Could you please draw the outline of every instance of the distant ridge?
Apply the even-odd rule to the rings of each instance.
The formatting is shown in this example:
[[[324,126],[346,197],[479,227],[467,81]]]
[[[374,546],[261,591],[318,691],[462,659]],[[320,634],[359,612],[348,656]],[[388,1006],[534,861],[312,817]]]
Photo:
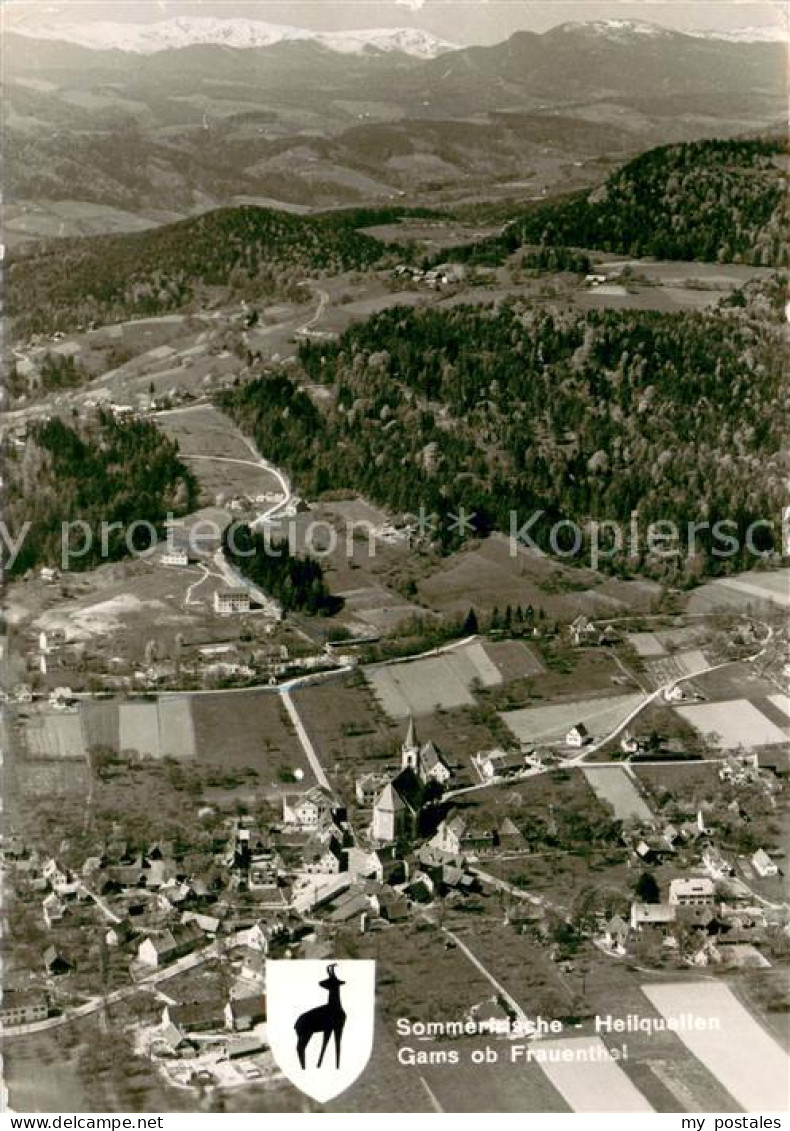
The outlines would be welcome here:
[[[216,45],[242,49],[270,47],[289,42],[311,42],[340,54],[359,54],[364,52],[401,53],[424,59],[433,58],[455,49],[453,45],[417,28],[393,28],[363,29],[329,33],[247,19],[184,18],[179,17],[145,24],[98,21],[88,23],[56,25],[37,24],[10,29],[29,38],[63,41],[98,50],[118,50],[140,54],[149,54],[197,45]]]

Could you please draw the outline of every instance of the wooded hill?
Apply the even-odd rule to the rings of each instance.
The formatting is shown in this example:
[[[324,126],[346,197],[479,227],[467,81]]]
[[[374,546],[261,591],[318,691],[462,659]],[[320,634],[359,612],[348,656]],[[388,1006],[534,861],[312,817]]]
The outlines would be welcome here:
[[[459,257],[472,262],[500,262],[524,244],[558,248],[576,247],[657,259],[734,262],[782,268],[790,262],[790,229],[787,206],[787,146],[784,142],[765,140],[712,140],[661,147],[645,152],[613,173],[604,185],[590,193],[538,205],[509,220],[501,235],[462,249]]]
[[[385,245],[355,229],[362,224],[388,222],[397,212],[364,210],[305,217],[250,205],[211,212],[196,218],[141,233],[52,241],[31,254],[10,258],[8,273],[9,310],[15,336],[71,330],[79,326],[164,314],[198,303],[216,287],[249,299],[271,296],[299,296],[294,286],[308,274],[335,274],[351,269],[365,269],[379,262],[386,253]]]
[[[23,447],[6,442],[2,452],[5,471],[4,517],[13,541],[27,522],[31,524],[21,551],[8,572],[16,577],[37,566],[61,564],[61,523],[83,521],[95,532],[90,552],[71,561],[70,569],[83,570],[124,556],[129,552],[125,542],[127,531],[136,520],[148,521],[161,530],[169,511],[178,516],[195,509],[199,492],[198,482],[178,457],[178,447],[153,424],[141,421],[117,421],[111,414],[101,411],[78,423],[67,424],[57,418],[32,425]],[[100,523],[122,522],[123,529],[109,533],[107,557],[101,557]],[[142,529],[136,547],[143,550],[149,543]],[[81,542],[75,535],[75,547]]]
[[[349,329],[337,345],[305,343],[300,354],[306,378],[332,388],[331,407],[320,409],[298,385],[280,374],[220,395],[220,404],[312,498],[337,487],[357,490],[396,512],[475,513],[477,531],[510,530],[510,513],[546,512],[533,537],[551,550],[547,535],[552,522],[568,519],[585,529],[589,519],[627,521],[636,509],[643,524],[668,519],[685,529],[688,522],[732,521],[742,544],[739,552],[722,558],[710,533],[698,536],[695,555],[680,561],[614,558],[614,568],[679,582],[755,564],[742,545],[746,526],[759,518],[773,521],[773,533],[761,527],[754,542],[763,550],[780,544],[779,521],[788,461],[782,453],[784,428],[783,321],[786,279],[778,277],[768,283],[752,284],[713,312],[676,314],[636,311],[551,312],[512,302],[497,308],[391,309]],[[447,525],[441,534],[446,549],[458,543]]]

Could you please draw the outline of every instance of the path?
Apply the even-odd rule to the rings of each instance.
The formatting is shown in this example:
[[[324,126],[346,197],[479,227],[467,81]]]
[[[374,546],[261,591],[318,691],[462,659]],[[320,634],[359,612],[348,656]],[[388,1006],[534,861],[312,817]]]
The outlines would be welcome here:
[[[281,700],[292,722],[314,775],[319,785],[329,792],[333,792],[314,747],[299,715],[290,693],[290,685],[283,685],[280,689]]]
[[[462,941],[459,937],[447,928],[442,927],[442,932],[455,943],[468,959],[491,984],[497,992],[510,1006],[523,1028],[524,1033],[530,1030],[530,1021],[525,1011],[515,999],[483,964],[472,951],[466,943]]]

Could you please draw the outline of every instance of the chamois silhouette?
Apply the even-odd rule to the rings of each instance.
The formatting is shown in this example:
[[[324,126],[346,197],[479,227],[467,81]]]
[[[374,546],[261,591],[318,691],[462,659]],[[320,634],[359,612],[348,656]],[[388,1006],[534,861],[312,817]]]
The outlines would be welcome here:
[[[319,982],[319,986],[328,991],[328,999],[325,1004],[304,1012],[297,1019],[294,1026],[297,1036],[297,1052],[302,1069],[306,1068],[305,1059],[306,1049],[313,1035],[320,1032],[323,1036],[323,1041],[317,1065],[320,1069],[330,1039],[334,1034],[336,1057],[336,1069],[340,1066],[341,1043],[346,1017],[340,1001],[340,987],[346,983],[336,977],[334,972],[337,964],[332,964],[327,966],[327,978]]]

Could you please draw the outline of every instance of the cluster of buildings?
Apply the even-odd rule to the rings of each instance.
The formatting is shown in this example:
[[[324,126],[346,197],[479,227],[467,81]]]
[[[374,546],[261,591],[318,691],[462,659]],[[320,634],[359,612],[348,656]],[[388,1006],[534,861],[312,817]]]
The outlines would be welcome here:
[[[410,281],[437,289],[446,286],[455,285],[462,282],[465,276],[464,267],[459,264],[445,263],[426,270],[407,264],[399,264],[394,268],[393,277],[397,279]]]

